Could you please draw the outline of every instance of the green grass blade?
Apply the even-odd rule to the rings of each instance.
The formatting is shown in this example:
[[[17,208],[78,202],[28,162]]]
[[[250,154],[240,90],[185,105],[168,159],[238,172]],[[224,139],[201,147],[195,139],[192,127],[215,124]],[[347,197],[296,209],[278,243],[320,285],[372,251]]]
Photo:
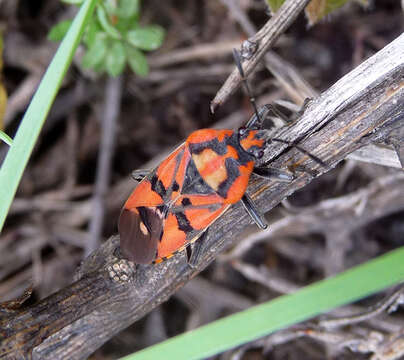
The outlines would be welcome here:
[[[2,228],[24,170],[48,113],[61,84],[65,74],[72,60],[75,51],[78,45],[86,25],[93,12],[95,6],[98,0],[86,0],[81,7],[64,39],[58,49],[41,82],[20,124],[12,145],[9,150],[0,170],[0,232]]]
[[[152,359],[181,360],[202,359],[266,335],[342,305],[347,304],[400,282],[404,281],[404,247],[403,247],[330,278],[310,285],[292,295],[281,296],[275,300],[262,304],[228,317],[219,320],[126,357],[123,360],[148,360]]]
[[[13,141],[7,134],[2,131],[0,131],[0,140],[1,140],[9,146],[11,146]]]

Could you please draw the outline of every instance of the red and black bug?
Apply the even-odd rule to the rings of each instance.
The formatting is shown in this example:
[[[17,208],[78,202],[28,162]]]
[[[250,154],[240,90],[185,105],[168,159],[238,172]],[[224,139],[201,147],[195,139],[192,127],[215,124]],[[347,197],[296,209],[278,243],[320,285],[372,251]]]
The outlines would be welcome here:
[[[267,141],[284,141],[279,139],[269,138],[268,131],[261,129],[261,119],[265,118],[272,107],[266,105],[258,111],[252,98],[255,114],[244,127],[237,130],[224,130],[204,129],[193,132],[184,142],[153,170],[147,174],[137,172],[137,177],[143,178],[127,200],[121,213],[118,225],[120,236],[120,245],[123,256],[135,263],[145,264],[153,262],[159,262],[182,250],[205,233],[209,226],[221,216],[231,205],[241,201],[248,213],[259,227],[266,228],[266,222],[246,192],[249,179],[252,173],[268,178],[276,178],[283,181],[291,181],[294,177],[288,172],[269,167],[257,167],[255,162],[263,156]],[[236,52],[236,62],[244,79],[244,73]]]

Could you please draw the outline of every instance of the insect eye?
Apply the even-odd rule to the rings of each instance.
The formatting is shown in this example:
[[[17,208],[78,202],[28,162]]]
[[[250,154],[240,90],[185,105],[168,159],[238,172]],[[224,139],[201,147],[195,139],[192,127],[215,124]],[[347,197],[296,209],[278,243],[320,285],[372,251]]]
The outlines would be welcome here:
[[[252,155],[256,158],[259,159],[263,157],[264,155],[264,151],[261,149],[255,149],[252,151]]]
[[[240,136],[244,136],[246,134],[247,130],[248,129],[244,127],[240,127],[238,130],[239,137]]]
[[[256,148],[254,147],[249,150],[249,153],[257,159],[259,159],[263,157],[264,155],[264,150],[262,149]]]

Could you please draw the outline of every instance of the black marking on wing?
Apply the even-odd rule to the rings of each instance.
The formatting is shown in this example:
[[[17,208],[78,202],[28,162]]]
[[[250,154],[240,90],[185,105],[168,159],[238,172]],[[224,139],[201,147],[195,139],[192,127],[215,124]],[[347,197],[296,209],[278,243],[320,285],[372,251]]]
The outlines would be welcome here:
[[[165,198],[167,191],[162,182],[155,173],[154,173],[150,180],[151,184],[151,189],[160,195],[162,199],[166,199]]]
[[[191,154],[199,154],[208,148],[215,152],[219,155],[225,155],[227,152],[227,144],[235,148],[239,156],[238,161],[241,165],[243,165],[252,160],[255,160],[254,156],[244,150],[241,146],[239,140],[239,135],[235,132],[229,137],[225,137],[223,141],[219,142],[218,139],[215,139],[204,142],[196,143],[190,143],[189,146]]]
[[[151,225],[149,221],[148,212],[146,207],[140,206],[142,207],[138,207],[137,209],[139,213],[141,220],[145,226],[147,230],[151,235],[152,231]]]
[[[172,186],[172,190],[175,192],[179,190],[179,188],[180,188],[178,183],[176,183],[178,182],[174,180],[174,182]]]
[[[186,216],[183,212],[177,212],[179,213],[175,213],[178,223],[178,228],[182,231],[183,231],[187,234],[194,230],[195,229],[191,226],[189,221]]]
[[[239,164],[235,159],[231,158],[227,158],[225,161],[225,164],[227,172],[227,177],[219,186],[217,192],[221,197],[226,198],[227,198],[227,194],[230,188],[236,179],[240,176],[239,165]]]
[[[168,256],[160,258],[152,262],[155,263],[159,263],[166,260],[179,253],[185,249],[187,250],[190,246],[192,244],[200,238],[200,242],[203,242],[206,237],[208,230],[204,229],[200,230],[197,230],[193,229],[193,231],[186,233],[188,242]],[[229,205],[227,205],[211,224],[217,220],[229,207]],[[194,259],[196,254],[194,254],[195,248],[197,248],[197,252],[199,247],[200,246],[196,246],[192,251],[192,256]]]
[[[216,152],[217,154],[222,155],[226,154],[227,150],[226,143],[226,138],[225,140],[220,142],[217,138],[204,142],[196,143],[189,143],[189,147],[191,152],[191,154],[199,154],[202,152],[207,148],[209,148]]]
[[[192,204],[189,198],[184,197],[181,202],[181,203],[183,206],[187,206],[192,205]]]
[[[138,214],[133,211],[125,209],[122,211],[119,219],[118,226],[120,237],[120,244],[122,255],[134,263],[145,264],[151,263],[156,258],[158,239],[163,226],[163,221],[153,208],[144,207]],[[148,231],[145,235],[141,228],[142,222]]]
[[[178,183],[177,183],[175,178],[177,173],[184,154],[184,149],[182,149],[177,155],[175,158],[175,163],[176,161],[174,172],[174,174],[171,180],[170,184],[167,189],[166,196],[166,200],[169,200],[171,197],[173,191],[178,191],[179,189],[180,188]]]
[[[169,211],[169,207],[165,204],[163,205],[161,205],[157,206],[158,211],[161,213],[161,217],[164,219],[166,218]]]
[[[165,204],[163,205],[157,206],[156,209],[160,218],[163,220],[166,219],[167,216],[170,210],[170,207]],[[158,234],[158,239],[160,243],[163,237],[164,229],[162,226],[161,229],[159,236]]]
[[[201,209],[207,209],[211,212],[213,212],[217,210],[224,205],[220,203],[207,204],[197,205],[190,203],[192,204],[187,205],[173,206],[170,209],[170,213],[177,214],[175,213],[180,213],[190,209],[194,210]]]
[[[213,189],[205,182],[199,173],[194,162],[191,158],[188,164],[183,185],[181,192],[183,194],[206,194],[206,195],[215,193]]]

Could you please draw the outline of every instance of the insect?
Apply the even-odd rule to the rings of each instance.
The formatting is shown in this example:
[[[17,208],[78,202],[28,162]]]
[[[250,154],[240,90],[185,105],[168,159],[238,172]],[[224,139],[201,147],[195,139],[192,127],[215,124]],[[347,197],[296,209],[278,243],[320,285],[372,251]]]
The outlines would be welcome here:
[[[272,109],[269,105],[257,109],[254,100],[250,95],[255,111],[254,116],[242,127],[237,130],[226,130],[204,129],[195,131],[175,150],[153,170],[148,173],[136,172],[136,178],[141,180],[124,205],[118,222],[121,252],[124,257],[138,264],[158,263],[185,249],[189,260],[188,245],[205,235],[207,230],[231,205],[241,201],[248,214],[260,228],[266,228],[267,224],[246,191],[250,176],[254,173],[265,178],[275,178],[282,181],[292,181],[294,177],[291,173],[270,167],[260,167],[255,164],[263,156],[267,141],[284,141],[279,139],[269,138],[268,131],[261,129],[261,122]],[[243,78],[244,74],[237,52],[235,52],[236,63]],[[248,84],[245,82],[248,92]]]

